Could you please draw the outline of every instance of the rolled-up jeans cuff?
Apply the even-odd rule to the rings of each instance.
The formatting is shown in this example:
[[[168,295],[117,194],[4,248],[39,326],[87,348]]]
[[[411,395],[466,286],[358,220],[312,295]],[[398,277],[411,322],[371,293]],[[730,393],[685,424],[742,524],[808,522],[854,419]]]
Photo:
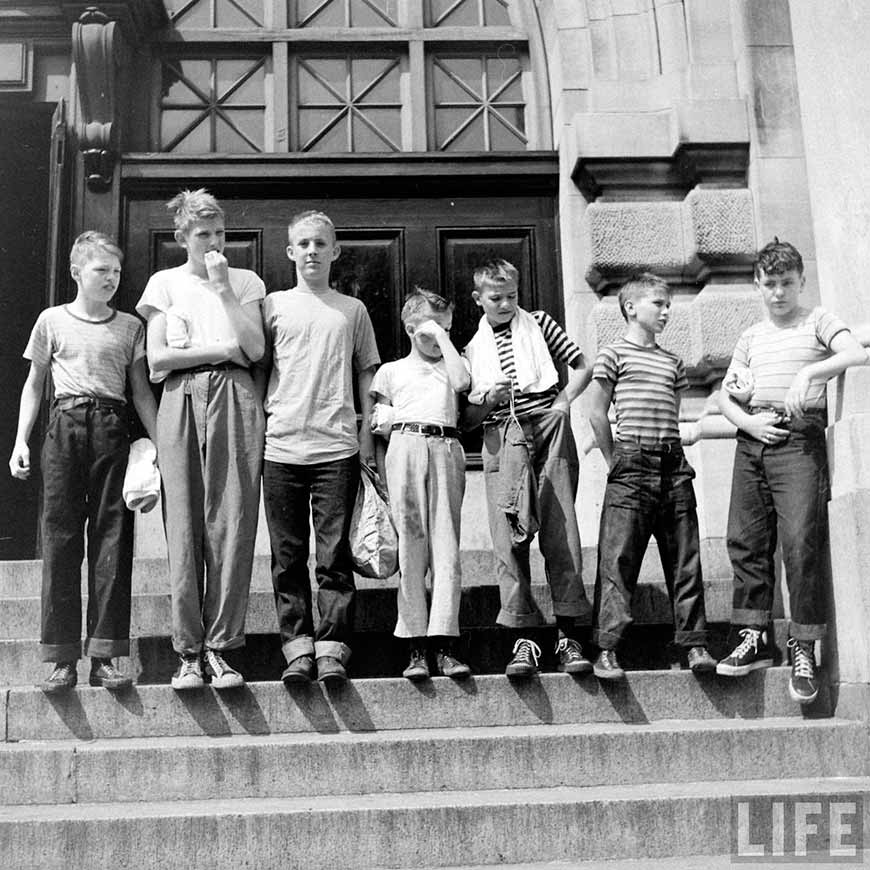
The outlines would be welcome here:
[[[733,626],[741,626],[754,628],[766,629],[771,621],[771,611],[764,610],[733,609],[731,621]]]
[[[546,621],[540,611],[533,611],[526,613],[514,613],[501,608],[496,619],[496,624],[509,628],[522,628],[535,627],[544,625]]]
[[[315,651],[315,646],[313,640],[310,636],[302,636],[289,641],[283,644],[282,651],[288,664],[305,655],[313,656]]]
[[[597,629],[593,631],[592,639],[594,644],[603,650],[615,650],[619,644],[621,639],[620,635]]]
[[[316,659],[326,656],[338,659],[346,667],[351,656],[351,651],[350,647],[343,643],[338,641],[316,641],[314,644],[314,651]]]
[[[813,641],[822,639],[826,634],[827,627],[825,623],[819,624],[800,624],[790,621],[789,624],[789,635],[793,638],[800,641]]]

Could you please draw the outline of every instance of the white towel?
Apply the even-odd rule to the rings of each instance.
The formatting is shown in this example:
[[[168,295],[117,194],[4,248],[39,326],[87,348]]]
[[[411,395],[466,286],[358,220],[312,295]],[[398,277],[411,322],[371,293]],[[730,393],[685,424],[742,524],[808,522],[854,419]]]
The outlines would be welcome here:
[[[166,318],[166,341],[168,346],[174,348],[186,348],[191,345],[190,336],[191,319],[189,314],[185,311],[177,306],[172,306],[167,309],[165,316]]]
[[[144,513],[149,511],[159,502],[161,482],[160,474],[156,465],[157,449],[149,438],[139,438],[131,444],[123,488],[123,495],[128,509],[132,511],[139,510]]]
[[[542,331],[536,320],[525,310],[518,308],[510,324],[518,386],[521,393],[535,393],[544,392],[558,383],[558,374],[553,364],[550,352]],[[489,389],[498,381],[506,379],[500,364],[493,331],[485,315],[481,319],[477,332],[466,347],[466,355],[471,366],[472,388],[468,399],[471,404],[482,404]]]
[[[392,430],[392,426],[395,420],[395,411],[392,406],[382,403],[375,403],[371,411],[370,426],[372,433],[384,436],[389,437]]]

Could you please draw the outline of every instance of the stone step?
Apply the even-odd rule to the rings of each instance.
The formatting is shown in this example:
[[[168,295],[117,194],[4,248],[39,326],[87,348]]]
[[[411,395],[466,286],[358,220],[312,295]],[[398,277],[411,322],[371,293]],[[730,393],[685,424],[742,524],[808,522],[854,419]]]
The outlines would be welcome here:
[[[0,599],[20,597],[38,597],[40,593],[42,565],[41,560],[23,560],[19,561],[0,561]],[[135,558],[133,569],[133,589],[137,594],[169,593],[168,571],[166,559]],[[463,550],[461,557],[464,585],[473,586],[495,584],[495,574],[491,550]],[[730,578],[730,569],[723,539],[704,539],[701,543],[701,556],[706,578]],[[271,591],[270,557],[258,554],[254,561],[251,584],[252,590]],[[652,543],[641,566],[640,583],[661,582],[661,568],[656,547]],[[595,547],[583,547],[583,582],[591,587],[595,578],[596,551]],[[395,588],[395,580],[387,581],[373,580],[357,576],[358,588]],[[543,580],[543,561],[539,551],[534,548],[529,552],[533,576]],[[87,565],[82,564],[83,587],[86,587]],[[313,556],[308,565],[313,571]]]
[[[170,870],[207,866],[212,870],[243,867],[357,870],[364,868],[434,867],[552,861],[617,859],[697,855],[700,849],[716,856],[734,853],[738,835],[732,823],[735,805],[768,805],[774,801],[838,802],[860,811],[864,830],[870,829],[870,777],[811,777],[802,779],[770,779],[633,785],[424,792],[264,799],[258,798],[0,807],[0,835],[6,865],[21,870],[66,870],[70,867],[158,867]],[[752,834],[753,842],[770,842],[770,832],[762,823]]]
[[[355,628],[358,632],[393,631],[397,617],[395,585],[378,588],[362,588],[357,593]],[[166,636],[169,632],[171,623],[170,594],[166,593],[135,593],[132,598],[130,632],[133,637]],[[41,601],[39,597],[19,597],[1,600],[4,614],[2,632],[4,640],[31,639],[39,635]],[[461,627],[466,629],[494,625],[499,609],[499,593],[496,585],[463,587],[459,617]],[[664,583],[646,583],[637,587],[633,611],[638,624],[671,624],[672,613]],[[246,624],[247,634],[270,634],[278,630],[273,591],[253,590],[250,595]],[[731,587],[730,580],[705,581],[705,601],[710,622],[727,621],[730,615]],[[548,587],[542,584],[533,584],[533,594],[548,621],[554,621]],[[83,595],[83,613],[86,609],[87,596]],[[593,591],[591,586],[587,591],[591,603]]]
[[[802,720],[795,717],[758,720],[700,720],[675,722],[539,725],[463,728],[447,727],[361,733],[212,737],[113,738],[90,741],[30,741],[0,744],[0,776],[5,804],[44,804],[291,797],[434,791],[596,786],[691,781],[702,771],[710,781],[756,778],[870,775],[870,734],[861,722],[831,719]]]
[[[543,674],[525,682],[512,682],[502,676],[477,676],[458,683],[441,676],[417,685],[400,678],[352,680],[340,687],[327,689],[318,684],[288,690],[281,682],[249,683],[241,689],[218,692],[210,688],[177,693],[165,685],[135,686],[128,692],[113,694],[103,689],[81,687],[63,696],[49,696],[37,689],[0,689],[0,731],[6,741],[233,735],[362,732],[439,727],[485,727],[540,724],[639,723],[664,720],[793,717],[819,718],[831,715],[830,689],[824,681],[817,701],[803,709],[789,699],[787,687],[790,671],[785,668],[774,668],[737,679],[679,671],[636,671],[617,684],[601,683],[593,675],[579,678],[561,674]]]

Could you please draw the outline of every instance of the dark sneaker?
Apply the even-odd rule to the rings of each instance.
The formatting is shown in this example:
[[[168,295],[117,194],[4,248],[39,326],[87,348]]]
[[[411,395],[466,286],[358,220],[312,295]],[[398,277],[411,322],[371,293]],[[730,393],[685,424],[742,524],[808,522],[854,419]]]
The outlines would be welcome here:
[[[616,655],[615,650],[607,649],[602,649],[593,666],[594,673],[597,678],[605,680],[620,680],[625,679],[625,672],[619,664]]]
[[[213,688],[218,690],[242,687],[245,683],[243,676],[237,671],[228,665],[220,653],[208,648],[205,653],[206,672],[210,677],[210,683]]]
[[[743,639],[728,656],[719,662],[716,668],[716,672],[721,675],[734,676],[744,676],[754,670],[769,668],[773,665],[772,655],[767,645],[767,633],[761,629],[745,628],[738,632]]]
[[[538,663],[542,650],[530,639],[520,638],[516,642],[513,648],[511,659],[506,667],[505,674],[510,678],[528,678],[538,673]]]
[[[294,684],[298,685],[310,683],[314,677],[314,658],[310,655],[302,655],[289,662],[282,674],[281,678],[284,684],[288,686]]]
[[[789,684],[789,694],[792,699],[801,704],[809,704],[816,699],[819,689],[815,666],[814,641],[800,641],[790,637],[787,643],[792,655],[792,672]]]
[[[405,678],[413,682],[424,681],[430,677],[430,673],[425,653],[422,649],[416,648],[412,648],[410,654],[409,662],[402,675]]]
[[[339,659],[331,656],[321,656],[316,659],[318,677],[317,678],[319,682],[335,685],[343,683],[347,680],[347,673],[345,668]]]
[[[89,682],[91,686],[99,686],[111,691],[117,691],[126,689],[132,686],[133,682],[132,678],[122,673],[115,667],[110,659],[92,658]]]
[[[55,666],[50,676],[45,680],[36,686],[49,694],[62,693],[70,690],[76,686],[77,682],[77,677],[76,662],[58,662]]]
[[[442,651],[437,654],[436,661],[437,671],[440,675],[456,679],[464,679],[471,675],[471,668],[466,664],[461,662],[449,652]]]
[[[557,671],[570,674],[584,674],[592,672],[593,668],[592,663],[583,655],[581,646],[578,641],[563,636],[558,642],[555,650],[557,658]]]
[[[188,690],[202,688],[204,684],[201,662],[198,654],[180,656],[180,665],[171,679],[171,685],[174,690]]]
[[[711,656],[706,647],[698,645],[690,648],[687,653],[687,660],[690,670],[695,673],[708,673],[715,672],[717,668],[717,661]]]

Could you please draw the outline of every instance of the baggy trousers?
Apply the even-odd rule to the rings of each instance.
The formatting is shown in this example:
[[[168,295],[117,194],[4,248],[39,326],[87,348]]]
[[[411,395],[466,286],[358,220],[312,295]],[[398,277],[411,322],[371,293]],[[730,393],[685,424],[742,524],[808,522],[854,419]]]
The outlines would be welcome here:
[[[539,515],[539,542],[555,616],[578,617],[589,614],[590,608],[582,582],[582,556],[575,504],[579,480],[579,461],[567,411],[551,408],[523,415],[520,422],[529,449]],[[485,426],[482,453],[489,523],[502,604],[496,622],[506,627],[519,628],[541,625],[545,620],[533,597],[529,553],[530,543],[513,544],[511,524],[506,514],[498,505],[501,488],[499,473],[505,426],[501,424]]]
[[[180,654],[198,654],[204,647],[221,650],[244,646],[244,633],[259,508],[259,493],[264,437],[264,414],[249,371],[239,367],[170,374],[165,383],[157,417],[157,445],[164,492],[164,514],[171,584],[173,647]]]
[[[465,454],[459,439],[396,431],[392,433],[386,458],[386,473],[392,515],[399,537],[398,619],[395,631],[396,637],[459,636],[458,617],[461,593],[460,538],[461,510],[465,487]],[[431,581],[431,608],[427,614],[426,593],[427,574]]]

